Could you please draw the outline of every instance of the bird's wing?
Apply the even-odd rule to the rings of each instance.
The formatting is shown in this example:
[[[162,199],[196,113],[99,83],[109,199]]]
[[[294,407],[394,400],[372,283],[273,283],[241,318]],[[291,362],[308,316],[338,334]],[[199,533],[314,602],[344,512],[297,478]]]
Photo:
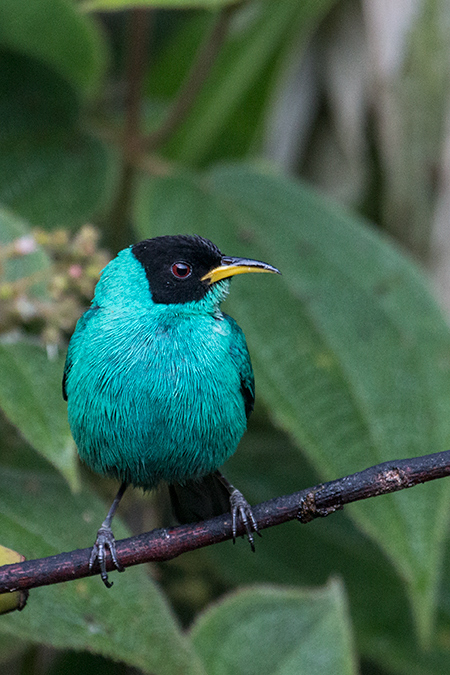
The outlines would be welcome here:
[[[77,323],[75,331],[69,344],[64,369],[62,383],[62,391],[63,399],[67,401],[67,392],[66,385],[68,376],[72,367],[74,346],[76,342],[84,331],[89,321],[96,312],[97,308],[93,308],[89,309],[82,315]]]
[[[234,319],[228,315],[224,314],[225,319],[231,327],[233,337],[231,349],[232,356],[239,370],[241,385],[241,391],[243,396],[247,420],[253,410],[255,398],[255,389],[254,376],[249,353],[245,337],[243,332]]]

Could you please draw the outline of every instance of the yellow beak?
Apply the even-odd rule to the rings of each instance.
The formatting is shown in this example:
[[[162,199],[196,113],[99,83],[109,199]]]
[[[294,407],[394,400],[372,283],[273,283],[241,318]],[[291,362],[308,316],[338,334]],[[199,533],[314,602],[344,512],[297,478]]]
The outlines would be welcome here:
[[[264,262],[246,258],[230,257],[224,256],[221,261],[221,265],[211,270],[201,278],[202,281],[207,281],[211,284],[225,278],[228,278],[235,275],[249,273],[272,273],[281,274],[278,269]]]

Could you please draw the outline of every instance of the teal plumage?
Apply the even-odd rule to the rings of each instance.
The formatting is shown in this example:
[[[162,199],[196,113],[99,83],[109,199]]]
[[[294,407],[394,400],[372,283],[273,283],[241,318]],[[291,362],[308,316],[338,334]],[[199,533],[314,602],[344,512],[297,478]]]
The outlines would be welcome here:
[[[123,483],[150,489],[165,481],[169,484],[200,480],[216,471],[234,452],[244,432],[254,399],[253,373],[244,334],[232,318],[221,312],[220,307],[229,290],[231,276],[242,271],[278,271],[264,263],[245,259],[225,258],[212,243],[197,237],[165,237],[147,241],[124,250],[106,266],[97,285],[91,308],[80,318],[69,346],[63,380],[63,390],[68,402],[69,422],[81,459],[95,472],[116,478]],[[106,545],[115,556],[113,533],[103,544],[103,551],[94,548],[95,557],[99,558],[103,579],[108,586],[104,562]]]
[[[246,421],[242,385],[253,391],[253,376],[244,335],[232,318],[217,311],[217,305],[228,291],[229,279],[218,282],[216,291],[203,301],[177,305],[153,304],[143,268],[127,249],[108,265],[96,290],[92,308],[80,320],[69,348],[66,375],[69,422],[82,460],[95,471],[140,487],[153,488],[162,480],[172,483],[206,475],[221,466],[234,451],[246,428]],[[129,297],[129,280],[142,292]]]

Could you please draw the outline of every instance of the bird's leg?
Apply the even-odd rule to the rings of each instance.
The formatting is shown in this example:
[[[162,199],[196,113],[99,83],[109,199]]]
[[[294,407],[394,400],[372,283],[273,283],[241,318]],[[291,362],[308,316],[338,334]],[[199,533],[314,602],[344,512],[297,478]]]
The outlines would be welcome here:
[[[98,560],[101,572],[101,578],[108,589],[114,584],[108,581],[108,577],[106,569],[106,549],[109,549],[114,565],[119,572],[125,571],[117,557],[115,539],[111,527],[111,523],[118,506],[124,494],[127,487],[127,483],[123,482],[120,487],[106,517],[97,533],[97,537],[90,556],[89,563],[89,569],[92,570],[96,560]]]
[[[216,470],[215,474],[218,479],[227,490],[230,496],[230,506],[232,518],[232,525],[233,543],[235,543],[237,530],[237,521],[238,517],[244,525],[252,551],[255,551],[253,532],[261,536],[250,505],[244,497],[242,493],[231,484],[220,471]]]

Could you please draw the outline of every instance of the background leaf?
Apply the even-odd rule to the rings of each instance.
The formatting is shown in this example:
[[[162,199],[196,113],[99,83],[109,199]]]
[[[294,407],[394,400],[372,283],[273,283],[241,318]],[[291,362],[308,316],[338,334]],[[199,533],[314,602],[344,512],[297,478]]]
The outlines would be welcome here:
[[[2,120],[0,131],[0,201],[34,224],[44,227],[82,225],[102,203],[111,180],[110,158],[103,143],[80,128],[79,121],[80,106],[77,94],[71,85],[40,62],[10,51],[0,51],[0,88],[2,95],[0,102],[0,116]]]
[[[140,7],[144,8],[189,9],[193,8],[216,9],[230,4],[234,4],[240,0],[83,0],[80,3],[81,8],[87,11],[118,11],[127,9]]]
[[[2,373],[0,380],[0,407],[12,423],[18,427],[23,437],[61,472],[73,489],[80,489],[75,445],[68,426],[66,404],[62,399],[61,385],[64,362],[64,355],[54,359],[49,359],[45,351],[38,346],[22,343],[10,344],[0,343],[0,369]]]
[[[104,72],[106,64],[106,47],[101,34],[92,18],[78,12],[76,4],[65,0],[2,0],[0,7],[0,47],[15,51],[36,59],[50,67],[75,87],[80,92],[86,92],[99,85],[99,81]]]
[[[21,654],[25,651],[27,644],[18,639],[13,641],[7,635],[1,634],[0,637],[0,664],[8,667],[9,663],[8,662],[14,658],[20,658]]]
[[[279,72],[286,51],[295,39],[298,46],[307,42],[310,33],[322,18],[325,12],[333,4],[333,0],[325,0],[299,3],[295,0],[280,0],[277,4],[262,2],[252,9],[245,19],[236,24],[213,70],[186,121],[166,146],[166,152],[178,161],[199,165],[220,157],[233,158],[248,152],[261,130],[260,126],[267,111],[267,102],[274,84],[274,74]],[[159,67],[160,72],[167,73],[167,67]],[[183,43],[184,33],[179,41]],[[167,56],[163,63],[167,63]]]
[[[276,673],[280,675],[303,673],[326,675],[356,674],[357,670],[353,655],[350,624],[342,586],[335,580],[323,589],[306,590],[284,589],[267,587],[251,588],[227,598],[200,617],[192,629],[193,643],[203,658],[208,674],[262,675]]]

